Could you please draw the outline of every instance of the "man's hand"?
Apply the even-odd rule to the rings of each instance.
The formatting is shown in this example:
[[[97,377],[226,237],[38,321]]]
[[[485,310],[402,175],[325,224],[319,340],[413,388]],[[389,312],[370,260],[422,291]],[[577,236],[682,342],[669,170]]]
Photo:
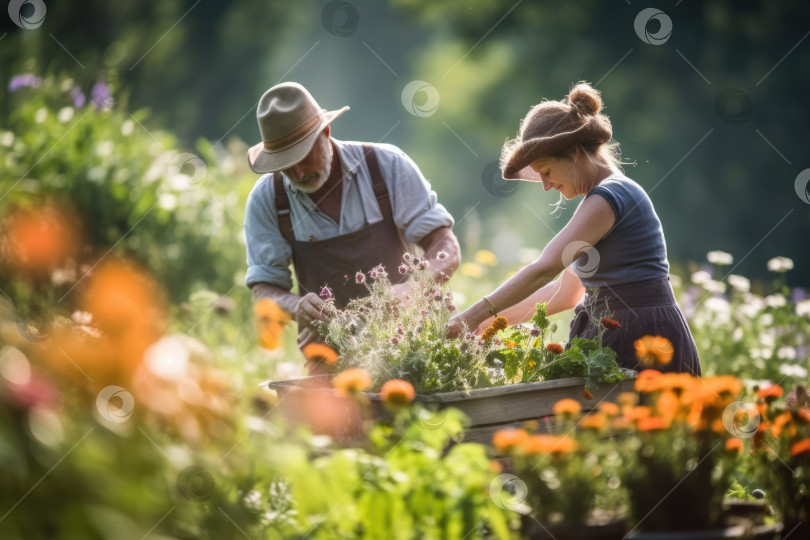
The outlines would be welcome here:
[[[305,328],[314,329],[314,325],[315,321],[320,321],[329,322],[330,319],[324,309],[324,302],[319,296],[311,292],[302,297],[295,311],[296,320],[299,326],[299,333]]]
[[[298,342],[298,347],[302,350],[308,345],[319,341],[320,335],[317,330],[309,327],[299,327]]]

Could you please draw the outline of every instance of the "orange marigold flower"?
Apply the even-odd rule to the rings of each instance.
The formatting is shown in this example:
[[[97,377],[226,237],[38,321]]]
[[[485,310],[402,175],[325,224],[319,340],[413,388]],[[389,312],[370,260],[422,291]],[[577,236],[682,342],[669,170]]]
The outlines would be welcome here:
[[[787,432],[789,436],[795,436],[797,430],[795,426],[792,422],[792,416],[790,412],[783,412],[774,419],[771,427],[771,431],[775,437],[779,437],[783,428],[787,428]]]
[[[648,366],[669,364],[674,353],[674,348],[671,342],[667,338],[660,336],[648,336],[637,339],[634,343],[636,355],[641,364]]]
[[[716,398],[718,394],[728,393],[726,394],[736,395],[740,393],[742,389],[742,382],[736,377],[728,375],[721,375],[703,378],[704,387],[711,394],[711,398]],[[709,399],[709,396],[704,396],[705,399]]]
[[[549,351],[555,354],[560,354],[564,351],[564,347],[560,344],[558,343],[549,343],[545,348]]]
[[[603,402],[598,405],[598,410],[604,414],[608,416],[616,416],[619,414],[620,410],[618,405],[614,403],[610,402]]]
[[[492,321],[491,327],[496,329],[496,331],[502,330],[508,327],[508,322],[506,318],[502,316],[498,316]]]
[[[806,409],[799,409],[799,410],[795,412],[796,418],[798,420],[803,423],[810,423],[810,411]]]
[[[583,389],[582,393],[584,398],[588,400],[592,400],[593,399],[593,395],[587,388],[583,388]]]
[[[555,415],[564,415],[569,414],[574,415],[579,414],[581,410],[581,406],[579,402],[573,399],[565,398],[555,403],[553,407],[553,411]]]
[[[323,361],[330,365],[333,364],[337,361],[338,357],[337,353],[330,347],[326,345],[317,343],[310,343],[304,347],[303,352],[304,356],[309,360],[316,361]]]
[[[783,388],[778,385],[772,385],[758,390],[758,397],[763,399],[767,399],[769,398],[773,399],[777,399],[783,395]]]
[[[351,368],[337,374],[333,381],[334,388],[342,395],[351,395],[365,390],[372,382],[370,375],[364,370],[356,368]]]
[[[623,406],[629,406],[631,407],[637,405],[638,395],[634,392],[621,392],[617,397],[617,402]]]
[[[613,329],[621,328],[621,324],[616,320],[611,318],[605,317],[601,319],[601,323],[606,327],[604,328]]]
[[[662,417],[651,417],[641,418],[638,423],[638,429],[643,432],[668,429],[670,426],[670,422],[666,419]]]
[[[567,436],[562,436],[543,434],[529,436],[522,445],[523,452],[528,455],[535,454],[549,454],[570,453],[576,451],[578,447],[577,441]]]
[[[635,383],[635,389],[640,392],[645,392],[645,393],[657,391],[661,388],[661,381],[662,373],[656,370],[651,369],[647,369],[640,372]]]
[[[516,346],[516,342],[514,341],[508,341],[506,345],[507,348],[515,348]]]
[[[743,451],[743,439],[734,437],[726,440],[725,445],[725,450],[729,452],[735,451],[739,453]]]
[[[656,403],[656,408],[659,415],[671,421],[678,413],[681,405],[679,400],[673,391],[667,390],[661,393]]]
[[[414,387],[407,381],[396,379],[392,379],[383,384],[380,394],[381,398],[384,402],[397,407],[401,407],[406,406],[414,400],[415,394]]]
[[[588,414],[582,418],[580,425],[583,429],[593,429],[598,430],[605,426],[606,418],[604,414]]]
[[[513,448],[522,445],[529,437],[528,433],[525,429],[507,428],[496,431],[492,440],[493,445],[500,453],[504,453]]]
[[[806,438],[792,444],[790,448],[789,452],[791,456],[797,456],[804,453],[810,453],[810,438]]]
[[[643,419],[649,417],[651,414],[651,409],[647,406],[636,406],[629,409],[625,412],[625,417],[630,420],[635,421]]]

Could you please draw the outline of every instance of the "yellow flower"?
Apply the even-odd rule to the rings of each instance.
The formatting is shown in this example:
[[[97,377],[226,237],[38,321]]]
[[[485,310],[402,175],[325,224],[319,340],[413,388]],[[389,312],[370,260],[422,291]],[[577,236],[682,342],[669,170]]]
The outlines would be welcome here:
[[[278,348],[281,344],[281,335],[283,334],[285,326],[291,319],[290,314],[281,309],[276,302],[268,298],[264,298],[254,304],[253,308],[259,329],[260,344],[263,348],[271,350]]]
[[[485,264],[492,267],[496,266],[498,262],[496,255],[492,251],[486,250],[479,250],[475,255],[475,261],[481,264]]]
[[[464,275],[474,278],[478,278],[482,277],[483,273],[483,269],[477,263],[463,263],[460,268],[460,272]]]
[[[414,399],[415,395],[415,391],[412,385],[407,381],[396,379],[392,379],[383,384],[381,391],[381,397],[384,402],[395,407],[404,407],[411,403]]]
[[[326,345],[317,343],[311,343],[304,347],[302,352],[307,359],[315,362],[319,361],[323,361],[331,365],[335,364],[338,358],[337,353],[330,347]]]

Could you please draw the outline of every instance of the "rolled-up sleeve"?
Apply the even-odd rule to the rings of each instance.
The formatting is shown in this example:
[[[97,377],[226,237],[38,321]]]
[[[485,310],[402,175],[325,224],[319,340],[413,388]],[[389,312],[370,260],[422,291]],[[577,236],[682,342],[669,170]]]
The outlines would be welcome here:
[[[247,252],[247,271],[245,281],[248,288],[260,282],[267,283],[289,291],[292,287],[291,271],[289,267],[292,250],[279,231],[277,211],[274,202],[272,180],[271,175],[259,180],[249,194],[246,205],[244,224]]]
[[[394,220],[397,226],[404,231],[405,239],[409,242],[418,243],[427,235],[439,228],[453,226],[454,219],[444,206],[437,202],[437,195],[412,159],[396,146],[379,143],[376,147],[379,162],[390,194]]]

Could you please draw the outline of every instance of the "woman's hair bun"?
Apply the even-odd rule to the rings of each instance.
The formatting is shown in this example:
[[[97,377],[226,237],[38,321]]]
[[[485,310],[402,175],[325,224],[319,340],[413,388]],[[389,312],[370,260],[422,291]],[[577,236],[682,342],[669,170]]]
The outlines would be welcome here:
[[[593,87],[587,82],[579,82],[572,88],[567,97],[568,102],[577,107],[582,114],[595,115],[599,113],[603,106],[603,102],[601,96],[601,92]]]

